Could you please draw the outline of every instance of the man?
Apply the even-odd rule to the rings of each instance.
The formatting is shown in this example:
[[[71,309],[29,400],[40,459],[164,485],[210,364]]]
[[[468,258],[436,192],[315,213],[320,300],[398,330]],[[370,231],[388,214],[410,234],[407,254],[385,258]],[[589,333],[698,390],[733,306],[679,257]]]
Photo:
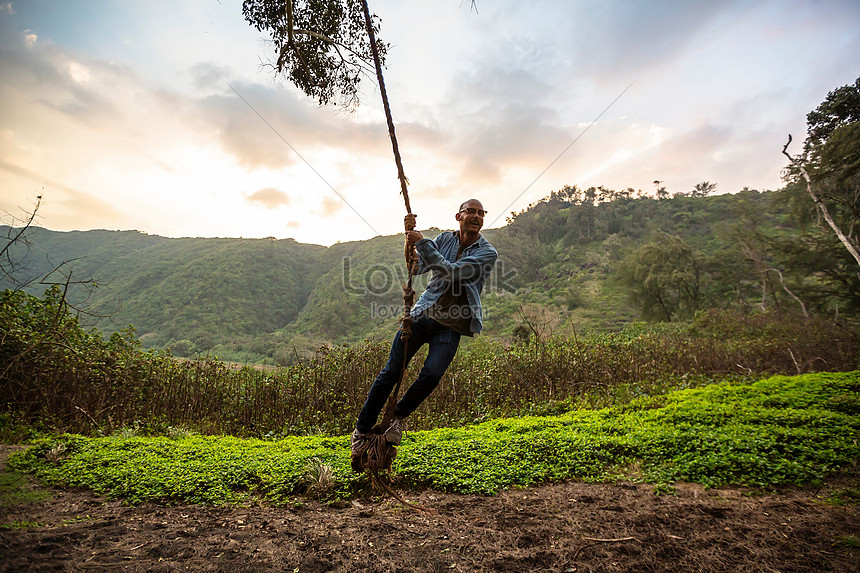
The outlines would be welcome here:
[[[385,433],[386,440],[394,446],[400,443],[405,426],[405,419],[430,395],[455,356],[461,336],[473,336],[481,331],[483,318],[480,294],[498,256],[496,251],[480,233],[486,212],[479,200],[471,199],[461,204],[455,218],[459,224],[459,231],[444,231],[433,240],[425,238],[418,230],[407,231],[407,249],[414,245],[418,255],[419,265],[416,275],[432,270],[432,277],[427,287],[411,311],[413,322],[407,350],[403,346],[400,329],[395,336],[387,363],[374,382],[359,416],[352,438],[353,456],[361,452],[376,421],[403,368],[404,357],[407,364],[423,344],[429,344],[428,355],[418,376],[396,405],[394,421]],[[406,229],[415,229],[415,214],[405,216]]]

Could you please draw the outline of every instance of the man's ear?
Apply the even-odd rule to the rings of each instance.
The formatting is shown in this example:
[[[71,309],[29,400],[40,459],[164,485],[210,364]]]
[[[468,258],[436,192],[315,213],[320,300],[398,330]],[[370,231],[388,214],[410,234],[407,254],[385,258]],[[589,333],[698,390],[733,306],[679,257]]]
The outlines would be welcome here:
[[[458,211],[455,215],[455,220],[457,220],[459,222],[461,219],[461,213],[459,212]]]

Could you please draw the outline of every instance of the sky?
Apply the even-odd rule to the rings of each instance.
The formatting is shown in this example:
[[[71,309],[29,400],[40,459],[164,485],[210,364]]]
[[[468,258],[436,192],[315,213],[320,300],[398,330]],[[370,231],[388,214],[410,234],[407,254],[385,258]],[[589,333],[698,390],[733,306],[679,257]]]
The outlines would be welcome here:
[[[503,227],[506,217],[566,185],[630,188],[653,194],[657,180],[671,193],[688,192],[702,180],[718,184],[717,193],[779,189],[786,159],[780,152],[790,132],[796,153],[805,135],[805,116],[831,91],[860,77],[860,3],[855,0],[693,1],[577,1],[455,0],[370,0],[371,10],[381,18],[381,39],[391,44],[385,79],[413,208],[421,228],[455,228],[454,214],[462,200],[479,198],[488,212],[484,227]],[[53,230],[130,229],[170,237],[275,237],[325,245],[402,232],[404,208],[378,88],[372,80],[361,83],[361,105],[353,112],[321,105],[272,73],[273,48],[267,37],[245,22],[238,0],[0,1],[0,214],[4,224],[19,222],[42,196],[36,224]]]

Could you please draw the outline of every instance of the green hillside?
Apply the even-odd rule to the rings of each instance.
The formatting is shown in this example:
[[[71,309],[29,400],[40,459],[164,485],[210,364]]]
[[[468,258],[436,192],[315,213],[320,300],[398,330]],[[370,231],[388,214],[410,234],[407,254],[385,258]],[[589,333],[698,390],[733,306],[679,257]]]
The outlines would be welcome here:
[[[836,241],[817,225],[806,226],[790,208],[797,196],[790,191],[764,192],[749,190],[715,196],[678,194],[660,200],[629,190],[565,187],[518,213],[512,213],[504,227],[484,231],[501,255],[485,290],[486,334],[489,338],[544,337],[554,334],[613,332],[636,320],[684,321],[706,307],[800,311],[795,294],[816,312],[855,312],[860,287]],[[30,228],[27,245],[17,243],[10,253],[18,281],[31,281],[26,290],[37,293],[45,288],[38,280],[60,265],[47,281],[62,282],[70,271],[72,283],[90,278],[96,284],[71,284],[69,300],[89,313],[81,319],[108,334],[132,324],[145,347],[169,347],[180,356],[214,353],[224,359],[251,362],[288,363],[324,345],[391,337],[402,306],[400,286],[405,280],[401,236],[396,235],[323,247],[286,239],[166,238],[133,231],[53,231]],[[416,282],[419,293],[427,281],[423,276]],[[424,233],[434,237],[438,228]]]

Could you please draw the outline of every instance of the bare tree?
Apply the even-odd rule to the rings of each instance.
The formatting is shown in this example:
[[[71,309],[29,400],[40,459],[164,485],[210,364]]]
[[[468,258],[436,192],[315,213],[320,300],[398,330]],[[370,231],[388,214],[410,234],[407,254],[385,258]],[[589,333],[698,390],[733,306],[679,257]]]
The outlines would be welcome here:
[[[97,285],[93,278],[76,279],[70,264],[81,258],[65,259],[55,264],[48,256],[50,270],[43,275],[34,274],[26,275],[26,264],[31,255],[32,244],[29,236],[38,215],[43,195],[36,195],[36,201],[29,210],[23,210],[24,216],[9,215],[11,220],[6,228],[5,244],[0,247],[0,281],[5,282],[14,290],[25,289],[35,283],[49,287],[55,285],[60,287],[63,295],[60,302],[77,313],[96,316],[90,309],[83,309],[81,305],[87,301],[92,291]],[[86,295],[83,299],[72,304],[69,303],[66,296],[72,285],[86,287]]]
[[[35,279],[22,279],[20,271],[30,253],[30,244],[28,238],[28,232],[37,216],[41,203],[42,195],[37,195],[36,201],[31,210],[25,211],[24,217],[17,217],[13,215],[9,215],[11,219],[6,230],[6,242],[0,249],[0,278],[9,283],[13,288],[18,289],[26,286]],[[16,247],[23,247],[23,253],[16,252]]]

